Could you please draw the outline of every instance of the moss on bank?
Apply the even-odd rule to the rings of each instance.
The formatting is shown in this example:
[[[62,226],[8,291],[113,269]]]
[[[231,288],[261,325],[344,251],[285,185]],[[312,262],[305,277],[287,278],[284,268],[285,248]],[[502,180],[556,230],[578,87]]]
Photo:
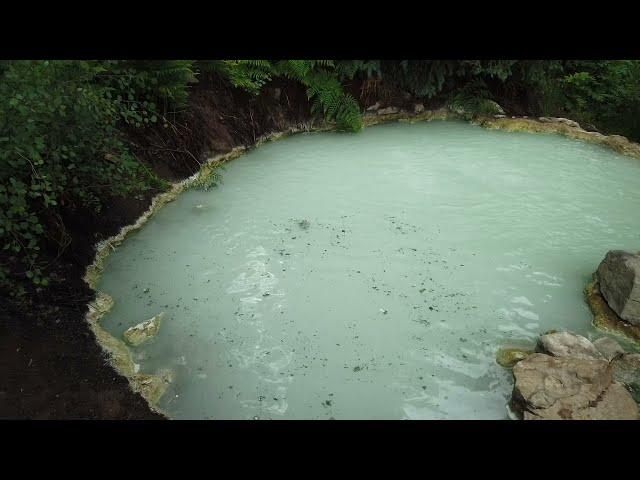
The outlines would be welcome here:
[[[498,351],[496,355],[496,362],[501,366],[508,369],[512,368],[515,364],[524,359],[535,351],[532,349],[512,348],[503,348]]]
[[[609,148],[621,154],[640,159],[640,145],[630,141],[625,137],[618,135],[604,135],[600,133],[587,131],[581,128],[559,122],[542,122],[536,119],[526,118],[505,118],[483,117],[475,119],[475,123],[487,128],[498,129],[513,132],[552,133],[563,135],[567,137],[601,145]]]

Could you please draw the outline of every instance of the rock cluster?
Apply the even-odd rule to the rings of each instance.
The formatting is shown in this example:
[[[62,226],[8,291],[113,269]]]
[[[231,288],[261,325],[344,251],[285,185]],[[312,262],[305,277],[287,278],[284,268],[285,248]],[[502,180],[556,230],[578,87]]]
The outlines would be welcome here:
[[[636,395],[640,390],[640,355],[626,353],[618,343],[609,338],[598,339],[593,343],[585,337],[568,332],[553,332],[540,336],[535,352],[516,362],[513,367],[514,385],[510,407],[517,416],[526,420],[537,419],[640,419]]]

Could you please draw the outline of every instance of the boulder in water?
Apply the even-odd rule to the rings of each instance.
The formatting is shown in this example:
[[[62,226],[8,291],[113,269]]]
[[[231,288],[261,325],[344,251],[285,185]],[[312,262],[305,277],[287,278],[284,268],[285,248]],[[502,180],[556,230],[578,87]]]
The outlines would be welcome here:
[[[515,383],[510,406],[517,415],[525,420],[538,419],[595,419],[608,420],[619,419],[636,420],[639,416],[638,406],[627,390],[620,384],[613,381],[611,365],[604,360],[589,358],[555,357],[539,353],[534,353],[516,364],[513,369]]]
[[[634,325],[640,325],[640,255],[630,253],[620,250],[614,250],[608,252],[600,264],[596,273],[600,291],[609,306],[622,319]]]

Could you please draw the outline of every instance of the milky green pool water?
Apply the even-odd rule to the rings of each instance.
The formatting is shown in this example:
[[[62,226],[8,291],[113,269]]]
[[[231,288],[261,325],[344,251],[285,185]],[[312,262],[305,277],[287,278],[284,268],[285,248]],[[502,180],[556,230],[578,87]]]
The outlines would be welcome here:
[[[190,190],[168,205],[110,256],[98,288],[115,297],[115,307],[103,320],[104,327],[118,337],[126,329],[164,310],[168,314],[156,339],[132,350],[142,373],[173,369],[176,379],[159,404],[172,418],[255,419],[506,419],[505,405],[513,385],[509,374],[494,362],[498,347],[530,343],[542,330],[564,328],[586,335],[595,335],[581,291],[608,249],[640,249],[640,161],[560,136],[492,131],[462,122],[376,125],[358,134],[319,133],[298,135],[260,147],[227,165],[222,186],[208,192]]]

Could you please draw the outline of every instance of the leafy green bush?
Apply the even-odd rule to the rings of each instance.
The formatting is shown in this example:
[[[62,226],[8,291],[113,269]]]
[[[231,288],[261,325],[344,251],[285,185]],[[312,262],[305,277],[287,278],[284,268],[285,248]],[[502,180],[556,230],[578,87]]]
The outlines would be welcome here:
[[[73,210],[79,207],[100,211],[103,198],[139,193],[159,183],[128,150],[118,126],[123,121],[139,125],[154,121],[157,115],[154,104],[136,96],[135,81],[108,62],[64,61],[13,61],[0,63],[0,247],[3,253],[0,269],[0,283],[7,283],[8,264],[18,262],[21,266],[13,275],[24,275],[38,285],[47,285],[48,279],[39,254],[45,239],[58,245],[61,251],[69,242],[60,214],[61,209]]]
[[[640,61],[634,60],[619,60],[615,61],[575,61],[567,62],[559,85],[565,100],[564,109],[578,121],[594,123],[606,130],[626,135],[634,139],[640,139]]]

